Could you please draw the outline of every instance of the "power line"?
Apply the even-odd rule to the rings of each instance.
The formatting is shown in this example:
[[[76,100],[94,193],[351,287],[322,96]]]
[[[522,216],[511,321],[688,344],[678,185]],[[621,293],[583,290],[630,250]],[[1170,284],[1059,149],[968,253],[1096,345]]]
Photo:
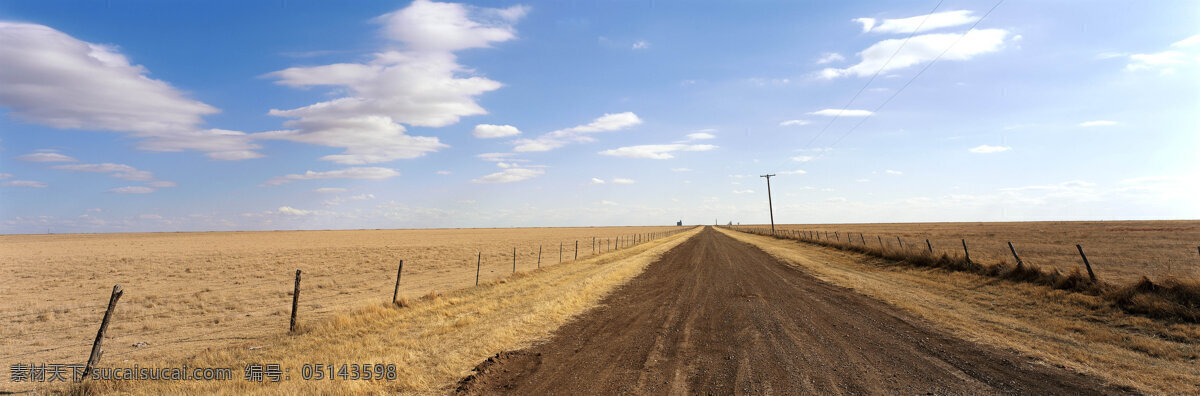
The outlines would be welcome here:
[[[951,49],[959,43],[968,34],[972,31],[989,15],[1000,5],[1005,1],[1000,0],[992,7],[964,33],[923,68],[890,96],[872,111],[872,113],[865,116],[855,125],[831,144],[831,148],[857,129],[910,85]]]
[[[823,128],[803,147],[808,149],[819,137],[823,135],[826,131],[865,90],[883,71],[905,46],[908,42],[920,29],[929,18],[940,6],[944,0],[940,0],[933,9],[925,16],[914,30],[910,33],[885,62],[872,76],[853,96]]]

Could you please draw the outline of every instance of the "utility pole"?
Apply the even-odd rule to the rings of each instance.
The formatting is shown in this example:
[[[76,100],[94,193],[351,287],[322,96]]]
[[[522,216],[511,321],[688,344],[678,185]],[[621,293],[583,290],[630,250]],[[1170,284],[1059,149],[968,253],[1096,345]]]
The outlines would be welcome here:
[[[771,227],[772,235],[776,234],[775,233],[775,227],[773,217],[773,205],[771,199],[771,194],[769,181],[770,177],[777,176],[774,174],[767,174],[759,176],[766,178],[768,191],[768,196],[769,210],[771,223]]]

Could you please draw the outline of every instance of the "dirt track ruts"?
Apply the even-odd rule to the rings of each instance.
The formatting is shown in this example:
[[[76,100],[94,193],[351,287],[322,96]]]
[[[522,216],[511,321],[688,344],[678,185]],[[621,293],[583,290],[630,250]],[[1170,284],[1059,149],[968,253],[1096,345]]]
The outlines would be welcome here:
[[[827,284],[783,263],[754,246],[733,239],[709,228],[673,249],[603,301],[601,306],[584,314],[556,331],[550,340],[523,350],[503,353],[477,366],[476,373],[460,382],[460,393],[581,394],[912,394],[919,393],[952,394],[1096,394],[1131,393],[1126,389],[1108,387],[1093,378],[1034,362],[1012,353],[958,339],[890,306],[844,288]]]

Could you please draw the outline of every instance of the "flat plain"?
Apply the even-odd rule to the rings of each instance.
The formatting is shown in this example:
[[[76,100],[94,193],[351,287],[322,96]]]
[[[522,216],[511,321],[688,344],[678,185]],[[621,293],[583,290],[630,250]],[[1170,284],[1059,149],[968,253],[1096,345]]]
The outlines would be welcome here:
[[[902,240],[905,250],[927,249],[925,239],[929,240],[936,254],[963,255],[963,239],[967,244],[971,259],[982,262],[1014,261],[1007,242],[1012,243],[1023,262],[1068,272],[1076,268],[1083,270],[1083,262],[1075,245],[1082,246],[1099,279],[1119,284],[1134,282],[1145,276],[1156,282],[1172,277],[1183,280],[1200,281],[1200,221],[1111,221],[924,223],[850,224],[795,224],[777,225],[777,230],[818,232],[822,239],[827,231],[831,240],[838,239],[875,246],[881,245],[898,249]]]
[[[477,254],[481,252],[480,283],[495,280],[513,273],[513,252],[516,248],[516,271],[537,269],[540,246],[542,267],[559,263],[561,243],[563,263],[573,260],[577,240],[580,260],[615,249],[618,237],[623,245],[651,233],[682,229],[678,227],[588,227],[584,228],[536,228],[241,232],[29,235],[0,235],[0,297],[0,317],[5,323],[0,335],[5,341],[0,348],[0,363],[6,367],[17,362],[74,363],[85,361],[114,284],[122,284],[124,291],[105,342],[105,362],[114,363],[189,357],[207,348],[248,342],[287,331],[295,270],[303,270],[300,306],[300,323],[312,323],[355,308],[391,300],[399,260],[405,260],[400,295],[404,300],[475,285]]]

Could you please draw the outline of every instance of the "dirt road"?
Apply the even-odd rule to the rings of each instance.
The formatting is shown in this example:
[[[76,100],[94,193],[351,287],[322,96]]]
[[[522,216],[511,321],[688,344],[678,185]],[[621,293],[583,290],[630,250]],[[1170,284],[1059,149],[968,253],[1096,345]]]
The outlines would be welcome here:
[[[560,328],[549,341],[521,351],[506,352],[479,365],[476,374],[460,382],[460,393],[581,394],[914,394],[918,393],[957,394],[1021,393],[1026,394],[1109,394],[1129,391],[1105,386],[1093,378],[1032,362],[1015,354],[960,340],[878,301],[820,281],[777,260],[757,248],[708,229],[670,251],[638,276],[605,299],[602,305]]]

